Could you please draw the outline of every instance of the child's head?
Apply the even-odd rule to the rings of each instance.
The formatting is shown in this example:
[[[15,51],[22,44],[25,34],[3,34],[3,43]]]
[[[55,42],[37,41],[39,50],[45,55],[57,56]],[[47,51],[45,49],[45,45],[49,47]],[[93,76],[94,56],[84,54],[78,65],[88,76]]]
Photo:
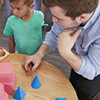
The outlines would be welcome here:
[[[98,5],[99,0],[43,0],[44,5],[50,8],[56,6],[57,6],[61,8],[65,11],[65,15],[71,17],[73,19],[74,19],[82,14],[86,13],[90,13],[94,11]]]
[[[29,16],[30,13],[33,7],[34,7],[33,0],[8,0],[10,1],[11,9],[13,13],[17,18],[21,18],[25,16]]]
[[[22,2],[26,5],[28,5],[28,6],[33,3],[34,0],[9,0],[11,4],[11,2],[18,4],[16,3]]]

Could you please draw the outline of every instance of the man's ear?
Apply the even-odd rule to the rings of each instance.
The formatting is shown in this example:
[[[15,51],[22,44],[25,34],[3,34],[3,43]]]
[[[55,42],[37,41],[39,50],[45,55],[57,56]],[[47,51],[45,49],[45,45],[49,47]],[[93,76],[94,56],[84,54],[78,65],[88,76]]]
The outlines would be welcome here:
[[[33,4],[32,3],[29,7],[30,10],[32,10],[35,5]]]
[[[86,16],[88,15],[85,14],[83,14],[78,17],[76,17],[76,21],[79,23],[83,23],[86,22],[87,18]]]

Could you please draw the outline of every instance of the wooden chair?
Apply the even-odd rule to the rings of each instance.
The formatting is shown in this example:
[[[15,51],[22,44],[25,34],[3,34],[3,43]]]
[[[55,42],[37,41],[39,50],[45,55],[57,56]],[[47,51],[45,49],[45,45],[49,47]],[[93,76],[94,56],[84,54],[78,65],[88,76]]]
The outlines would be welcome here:
[[[5,0],[1,0],[1,5],[4,5],[5,4]]]
[[[45,16],[45,7],[41,1],[41,10]]]
[[[45,7],[41,1],[41,10],[43,13],[45,17]],[[45,39],[46,27],[46,26],[41,27],[43,28],[44,33],[44,37]],[[44,18],[44,20],[45,20],[45,19]]]

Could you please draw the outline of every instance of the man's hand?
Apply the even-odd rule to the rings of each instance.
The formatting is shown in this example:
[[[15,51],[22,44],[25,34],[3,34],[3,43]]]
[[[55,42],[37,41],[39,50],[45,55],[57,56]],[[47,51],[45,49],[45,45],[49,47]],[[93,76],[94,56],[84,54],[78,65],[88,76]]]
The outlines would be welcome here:
[[[31,56],[29,56],[23,61],[22,66],[26,69],[24,70],[28,71],[30,67],[30,62],[32,66],[33,65],[31,69],[33,71],[40,65],[41,61],[42,58],[47,54],[51,52],[51,50],[49,46],[45,44],[42,44],[38,51],[33,55]]]
[[[81,57],[73,53],[71,50],[73,46],[76,41],[77,38],[81,32],[81,30],[77,30],[79,31],[65,31],[60,34],[58,38],[57,44],[58,46],[58,50],[60,54],[65,60],[73,69],[77,71],[80,67],[82,63],[82,61]]]
[[[23,61],[22,65],[25,69],[27,72],[29,70],[31,62],[33,65],[31,69],[33,71],[38,67],[41,62],[41,57],[40,59],[39,55],[35,54],[31,56],[29,56]]]
[[[75,31],[65,31],[59,34],[58,41],[57,42],[58,50],[61,56],[63,57],[65,54],[65,53],[68,54],[70,53],[73,46],[76,41],[77,37],[80,35],[81,31],[82,30],[79,30]]]

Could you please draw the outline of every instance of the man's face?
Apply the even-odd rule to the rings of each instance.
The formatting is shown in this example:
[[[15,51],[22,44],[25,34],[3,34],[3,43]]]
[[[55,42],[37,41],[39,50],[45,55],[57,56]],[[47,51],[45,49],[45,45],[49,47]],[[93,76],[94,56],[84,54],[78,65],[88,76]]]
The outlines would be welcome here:
[[[74,20],[73,21],[70,17],[66,16],[65,15],[64,10],[57,6],[53,7],[50,8],[50,9],[52,13],[53,17],[52,20],[53,22],[57,22],[63,29],[67,29],[74,28],[80,25],[80,23],[78,23],[76,19]]]
[[[29,7],[26,5],[24,5],[24,3],[20,1],[21,2],[17,3],[12,2],[10,3],[11,7],[11,9],[13,13],[17,18],[21,18],[27,15],[28,11],[29,11]]]

